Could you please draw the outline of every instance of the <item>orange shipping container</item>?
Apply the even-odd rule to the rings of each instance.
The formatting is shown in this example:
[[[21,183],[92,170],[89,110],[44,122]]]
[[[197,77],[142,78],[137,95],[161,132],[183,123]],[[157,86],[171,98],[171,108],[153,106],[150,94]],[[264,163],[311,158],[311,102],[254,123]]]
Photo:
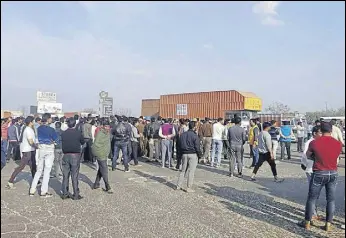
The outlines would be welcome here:
[[[240,92],[233,90],[228,91],[219,91],[207,92],[191,93],[167,95],[162,95],[160,98],[160,116],[167,118],[171,117],[176,118],[194,118],[196,117],[201,118],[208,117],[212,118],[225,117],[225,113],[228,111],[244,110],[257,111],[261,111],[262,107],[262,101],[255,94],[246,92]]]
[[[142,102],[141,111],[141,115],[144,116],[148,117],[149,116],[153,116],[157,117],[159,115],[160,105],[160,99],[143,99]]]

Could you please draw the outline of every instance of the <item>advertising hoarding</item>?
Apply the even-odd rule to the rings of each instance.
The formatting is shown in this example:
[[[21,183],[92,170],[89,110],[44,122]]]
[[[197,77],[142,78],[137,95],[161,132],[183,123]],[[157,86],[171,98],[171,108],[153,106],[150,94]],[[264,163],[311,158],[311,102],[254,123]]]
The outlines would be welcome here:
[[[57,114],[62,113],[62,103],[44,102],[38,102],[37,109],[37,113],[48,113]]]
[[[47,92],[37,91],[37,102],[56,102],[56,93],[51,92]]]

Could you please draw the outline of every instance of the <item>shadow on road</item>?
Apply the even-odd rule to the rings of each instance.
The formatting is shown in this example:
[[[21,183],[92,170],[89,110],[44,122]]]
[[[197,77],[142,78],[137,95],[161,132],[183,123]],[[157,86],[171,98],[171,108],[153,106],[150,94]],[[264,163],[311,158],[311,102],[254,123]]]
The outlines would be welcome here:
[[[275,201],[274,198],[256,193],[247,191],[242,191],[229,187],[219,187],[212,184],[206,183],[204,187],[200,187],[208,194],[222,198],[220,202],[233,212],[249,218],[258,220],[281,228],[293,233],[299,234],[303,237],[315,237],[319,238],[332,237],[330,235],[339,235],[342,231],[338,230],[332,233],[327,236],[322,235],[315,232],[314,231],[308,232],[297,226],[297,222],[301,221],[304,217],[304,212],[291,206]]]
[[[170,188],[174,189],[176,188],[176,184],[173,183],[169,181],[163,177],[155,176],[145,173],[141,171],[135,170],[133,170],[135,174],[141,177],[143,177],[149,180],[152,180],[165,185],[169,187]]]

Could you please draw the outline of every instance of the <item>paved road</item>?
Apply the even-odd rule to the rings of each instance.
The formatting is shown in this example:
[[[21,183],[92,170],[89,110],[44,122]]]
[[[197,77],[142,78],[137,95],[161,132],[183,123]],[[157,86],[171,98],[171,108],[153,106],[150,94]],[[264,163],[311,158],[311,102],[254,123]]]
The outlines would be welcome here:
[[[89,188],[95,177],[95,171],[84,164],[81,168],[80,185],[81,194],[86,198],[80,201],[67,200],[63,201],[55,194],[60,188],[60,181],[51,178],[50,185],[55,196],[51,198],[29,197],[28,192],[30,177],[28,169],[20,175],[16,181],[16,189],[10,191],[4,188],[15,165],[12,161],[1,173],[1,238],[18,237],[22,238],[33,237],[48,237],[52,238],[71,237],[100,237],[104,238],[113,237],[139,237],[143,238],[164,237],[252,237],[256,238],[271,237],[345,237],[345,232],[338,228],[328,234],[315,226],[311,232],[307,232],[296,226],[295,222],[303,218],[304,206],[307,194],[307,184],[305,176],[299,167],[297,153],[294,158],[291,162],[282,162],[278,164],[279,174],[287,179],[282,183],[278,184],[273,182],[269,166],[264,164],[258,175],[258,182],[254,183],[248,180],[251,171],[246,169],[244,179],[227,177],[227,167],[216,169],[205,166],[200,166],[196,173],[195,182],[196,193],[189,194],[171,189],[177,178],[177,172],[167,169],[162,169],[156,164],[150,164],[142,163],[141,167],[132,168],[131,173],[125,173],[121,171],[110,172],[110,180],[115,193],[110,195],[100,191],[94,191]],[[344,196],[345,192],[345,163],[342,162],[340,170],[340,181],[338,185],[336,227],[345,222]],[[321,210],[325,203],[323,194],[318,204]],[[247,158],[246,162],[251,163]]]

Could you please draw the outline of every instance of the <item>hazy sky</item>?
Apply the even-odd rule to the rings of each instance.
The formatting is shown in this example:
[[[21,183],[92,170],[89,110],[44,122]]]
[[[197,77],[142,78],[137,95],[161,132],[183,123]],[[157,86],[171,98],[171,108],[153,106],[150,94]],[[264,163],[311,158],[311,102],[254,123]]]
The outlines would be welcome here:
[[[114,98],[115,108],[130,108],[134,114],[139,115],[142,98],[158,98],[160,94],[221,90],[237,90],[253,92],[263,99],[264,106],[274,101],[279,101],[289,105],[293,109],[302,111],[324,108],[327,100],[329,107],[343,106],[345,101],[345,6],[344,2],[202,2],[19,2],[5,2],[1,1],[1,108],[14,110],[22,106],[36,105],[36,90],[56,91],[58,100],[62,103],[64,111],[74,111],[92,107],[97,108],[99,91],[106,90]]]

